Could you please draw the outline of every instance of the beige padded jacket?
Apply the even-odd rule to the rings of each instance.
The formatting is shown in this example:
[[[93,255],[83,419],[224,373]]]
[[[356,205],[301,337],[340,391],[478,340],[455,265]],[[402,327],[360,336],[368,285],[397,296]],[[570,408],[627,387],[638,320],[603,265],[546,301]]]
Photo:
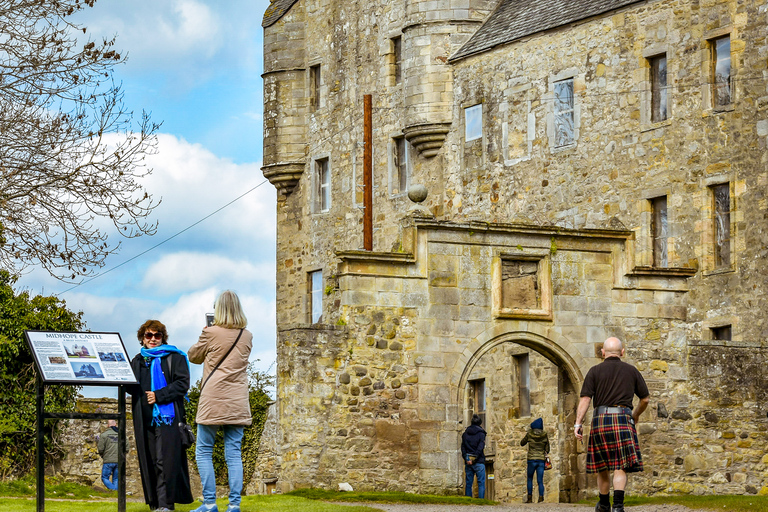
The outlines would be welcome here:
[[[252,420],[249,402],[247,368],[252,347],[252,335],[248,330],[244,330],[240,339],[235,347],[204,386],[197,409],[196,423],[206,425],[250,425]],[[235,341],[240,329],[229,329],[218,326],[212,326],[204,329],[199,338],[198,342],[191,347],[188,352],[189,361],[196,364],[204,363],[203,378],[204,383],[211,371],[224,356]]]

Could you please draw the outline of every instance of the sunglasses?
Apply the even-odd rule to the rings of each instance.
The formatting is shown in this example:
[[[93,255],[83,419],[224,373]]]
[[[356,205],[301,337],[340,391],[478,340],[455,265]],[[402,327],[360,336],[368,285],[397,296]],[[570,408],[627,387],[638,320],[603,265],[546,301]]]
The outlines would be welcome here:
[[[151,339],[153,338],[161,340],[163,339],[163,334],[159,332],[151,333],[153,332],[145,332],[144,337],[146,339]]]

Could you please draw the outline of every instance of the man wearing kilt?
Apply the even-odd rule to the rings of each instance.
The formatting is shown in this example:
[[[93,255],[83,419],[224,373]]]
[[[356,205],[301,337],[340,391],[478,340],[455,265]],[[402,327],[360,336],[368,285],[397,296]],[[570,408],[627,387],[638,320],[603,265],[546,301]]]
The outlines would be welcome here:
[[[583,440],[582,422],[592,401],[594,409],[588,443],[587,460],[587,473],[597,473],[599,499],[595,512],[611,512],[610,495],[610,471],[613,471],[614,498],[612,512],[624,512],[624,493],[628,473],[643,471],[643,465],[635,425],[649,403],[649,391],[641,373],[633,366],[620,360],[625,355],[622,343],[618,338],[612,337],[606,340],[601,351],[604,361],[589,370],[581,390],[574,429],[577,439]],[[636,394],[640,400],[633,411],[633,399]]]

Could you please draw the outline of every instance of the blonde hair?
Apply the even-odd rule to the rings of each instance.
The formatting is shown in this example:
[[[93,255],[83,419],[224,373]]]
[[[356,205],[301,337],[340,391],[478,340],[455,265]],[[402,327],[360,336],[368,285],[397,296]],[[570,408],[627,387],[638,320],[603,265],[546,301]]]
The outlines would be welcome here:
[[[230,290],[226,290],[220,294],[215,303],[214,312],[214,324],[226,328],[244,329],[247,325],[247,319],[243,312],[239,299],[236,293]]]

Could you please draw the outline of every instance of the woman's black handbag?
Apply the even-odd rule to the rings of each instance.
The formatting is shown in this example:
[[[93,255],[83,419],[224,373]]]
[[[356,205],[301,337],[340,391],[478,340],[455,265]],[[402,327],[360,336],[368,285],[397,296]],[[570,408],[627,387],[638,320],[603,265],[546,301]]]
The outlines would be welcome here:
[[[187,449],[195,443],[196,439],[191,427],[187,423],[183,422],[179,422],[178,425],[182,448]]]

